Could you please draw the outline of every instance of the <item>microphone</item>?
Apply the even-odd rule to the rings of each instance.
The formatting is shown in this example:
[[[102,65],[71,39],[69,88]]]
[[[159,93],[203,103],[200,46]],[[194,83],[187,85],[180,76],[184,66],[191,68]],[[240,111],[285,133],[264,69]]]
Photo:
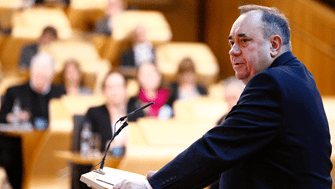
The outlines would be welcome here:
[[[120,118],[119,117],[119,121],[122,121],[128,117],[133,116],[131,115],[135,114],[140,111],[148,107],[148,106],[152,106],[150,105],[154,104],[154,102],[151,102],[149,103],[144,106],[139,108],[124,116]]]
[[[100,168],[97,170],[95,170],[93,171],[103,175],[105,174],[102,170],[104,166],[105,160],[108,150],[109,149],[111,144],[114,139],[121,131],[123,129],[129,124],[125,121],[119,129],[114,133],[112,138],[108,144],[107,149],[106,147],[105,153],[100,163],[99,163],[92,168],[93,169],[98,165],[100,164]],[[150,103],[143,106],[120,118],[119,119],[115,124],[115,126],[118,122],[122,121],[128,117],[144,109],[153,104],[155,103],[151,102]]]

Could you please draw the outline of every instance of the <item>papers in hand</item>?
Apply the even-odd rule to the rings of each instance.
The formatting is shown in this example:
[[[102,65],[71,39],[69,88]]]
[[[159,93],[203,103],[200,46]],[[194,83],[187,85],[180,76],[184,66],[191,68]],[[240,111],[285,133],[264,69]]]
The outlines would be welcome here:
[[[96,180],[102,182],[107,183],[114,186],[117,183],[124,179],[128,179],[134,181],[142,181],[146,179],[146,177],[142,175],[125,171],[111,168],[105,167],[104,169],[105,172],[107,173],[104,175],[99,176]],[[107,170],[105,170],[105,169],[109,169]]]

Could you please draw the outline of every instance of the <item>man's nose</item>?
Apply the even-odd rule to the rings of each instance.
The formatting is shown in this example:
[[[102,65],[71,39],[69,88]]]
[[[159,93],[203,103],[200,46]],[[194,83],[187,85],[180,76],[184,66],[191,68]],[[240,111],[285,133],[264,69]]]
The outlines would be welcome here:
[[[233,44],[235,45],[232,45],[230,50],[229,53],[231,56],[237,56],[241,54],[241,51],[238,45],[237,44]]]

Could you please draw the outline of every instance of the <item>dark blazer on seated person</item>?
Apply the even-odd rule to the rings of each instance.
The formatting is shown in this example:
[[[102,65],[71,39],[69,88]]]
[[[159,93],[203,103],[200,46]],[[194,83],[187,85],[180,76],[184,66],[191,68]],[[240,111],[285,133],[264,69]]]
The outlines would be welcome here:
[[[101,34],[108,35],[108,36],[111,35],[112,31],[110,27],[109,29],[108,23],[109,21],[109,17],[104,17],[102,18],[96,22],[94,28],[94,32]]]
[[[25,45],[21,52],[19,63],[19,67],[22,68],[29,69],[30,65],[30,60],[31,62],[32,57],[38,53],[38,46],[40,46],[36,43],[31,44],[26,46]]]
[[[112,137],[112,133],[111,126],[112,128],[111,118],[107,108],[106,105],[100,105],[102,106],[93,107],[88,110],[86,115],[85,120],[88,120],[91,124],[92,128],[92,132],[101,134],[101,152],[105,151],[105,147],[106,142],[110,140]],[[143,117],[144,115],[143,113],[139,112],[139,113],[132,116],[128,118],[128,121],[136,121],[139,117]],[[137,108],[128,103],[128,108],[129,112],[126,113],[129,113]],[[129,106],[131,106],[133,107],[129,107]]]
[[[332,166],[330,158],[332,149],[330,141],[329,127],[322,100],[314,79],[312,75],[300,61],[290,52],[286,52],[274,60],[269,68],[253,76],[247,84],[238,102],[228,114],[224,122],[210,130],[183,152],[148,179],[152,187],[156,189],[167,188],[203,188],[218,179],[221,173],[220,189],[240,189],[244,188],[253,189],[300,189],[304,188],[323,189],[330,189],[332,185],[332,179],[330,173]]]
[[[0,123],[7,123],[6,118],[7,114],[11,112],[15,99],[19,99],[22,110],[28,110],[31,114],[30,122],[33,124],[36,117],[43,117],[48,123],[49,119],[49,101],[54,98],[60,98],[63,94],[67,94],[64,88],[58,86],[52,85],[49,92],[46,94],[40,94],[35,92],[30,86],[29,81],[28,83],[21,85],[8,88],[4,98],[5,98],[1,107],[0,114]]]
[[[171,93],[169,100],[167,103],[169,106],[173,107],[173,103],[179,98],[179,84],[176,82],[175,82],[170,85]],[[206,95],[208,94],[207,89],[203,86],[199,84],[196,85],[197,92],[201,95]]]
[[[122,54],[121,59],[121,66],[132,67],[138,67],[135,62],[135,56],[133,48],[132,47],[128,49]],[[155,62],[155,53],[154,48],[152,48],[152,52],[154,55],[154,61],[151,62]]]

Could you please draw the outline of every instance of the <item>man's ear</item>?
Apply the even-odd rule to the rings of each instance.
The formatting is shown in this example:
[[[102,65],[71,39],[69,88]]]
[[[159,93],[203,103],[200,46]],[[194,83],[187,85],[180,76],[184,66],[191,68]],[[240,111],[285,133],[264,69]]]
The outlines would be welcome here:
[[[278,35],[273,35],[272,37],[271,35],[270,43],[271,41],[270,54],[272,58],[273,56],[273,58],[277,56],[280,52],[282,45],[282,40],[280,36]]]

